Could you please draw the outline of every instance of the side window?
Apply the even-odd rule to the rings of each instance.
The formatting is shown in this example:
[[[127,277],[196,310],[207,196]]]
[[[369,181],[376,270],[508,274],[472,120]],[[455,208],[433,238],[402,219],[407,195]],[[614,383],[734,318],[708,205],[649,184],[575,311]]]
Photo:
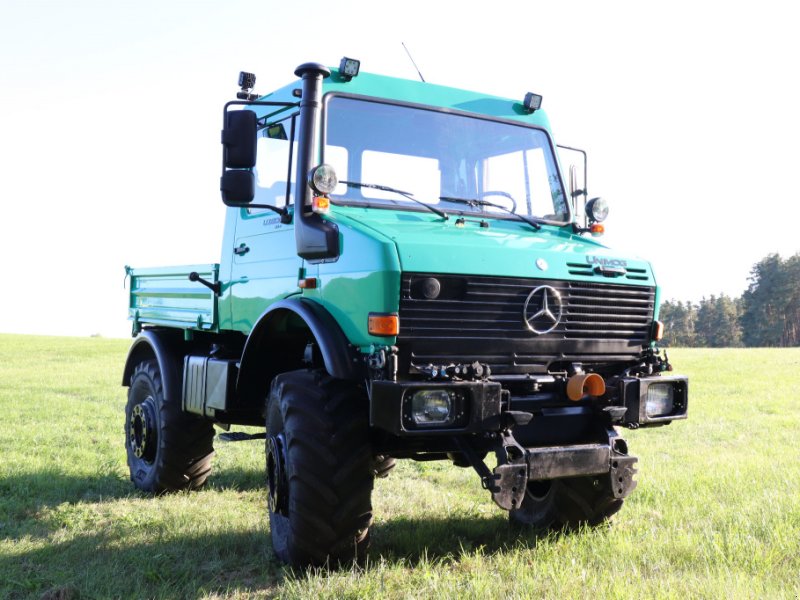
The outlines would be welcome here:
[[[256,181],[254,204],[266,204],[281,207],[286,206],[287,188],[289,192],[289,203],[293,202],[293,191],[291,187],[291,181],[287,181],[289,170],[290,149],[294,148],[291,155],[296,158],[296,143],[291,143],[286,136],[290,128],[290,121],[286,121],[268,126],[261,130],[257,143],[257,162],[254,170]],[[269,209],[248,208],[248,213],[253,214],[269,211]]]

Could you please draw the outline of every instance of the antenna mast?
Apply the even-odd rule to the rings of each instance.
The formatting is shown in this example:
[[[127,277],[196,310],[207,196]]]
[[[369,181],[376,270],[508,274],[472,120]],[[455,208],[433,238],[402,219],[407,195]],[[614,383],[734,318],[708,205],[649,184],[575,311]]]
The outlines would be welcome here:
[[[422,82],[426,82],[422,75],[413,58],[408,49],[404,43],[405,42],[401,42],[401,43],[407,54],[418,74]]]

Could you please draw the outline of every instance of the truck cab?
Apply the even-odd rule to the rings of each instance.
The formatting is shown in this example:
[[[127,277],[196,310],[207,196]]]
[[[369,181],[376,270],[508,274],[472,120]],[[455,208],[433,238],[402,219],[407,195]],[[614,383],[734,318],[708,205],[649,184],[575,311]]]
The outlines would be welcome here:
[[[307,62],[296,69],[297,80],[266,96],[252,93],[253,76],[241,74],[239,98],[224,107],[221,193],[227,208],[220,264],[132,270],[129,313],[135,338],[122,378],[130,393],[126,410],[126,444],[132,481],[138,488],[155,493],[202,486],[211,471],[214,426],[263,425],[264,435],[227,435],[230,439],[265,438],[269,525],[276,554],[290,564],[320,564],[362,556],[368,544],[373,479],[388,474],[396,459],[443,460],[476,470],[481,484],[514,522],[538,529],[600,523],[615,513],[635,486],[635,462],[619,429],[662,426],[687,416],[688,379],[677,375],[656,346],[664,328],[658,320],[659,292],[651,266],[644,260],[617,254],[598,241],[608,207],[567,181],[540,97],[532,93],[518,100],[360,72],[359,62],[344,58],[338,69]]]

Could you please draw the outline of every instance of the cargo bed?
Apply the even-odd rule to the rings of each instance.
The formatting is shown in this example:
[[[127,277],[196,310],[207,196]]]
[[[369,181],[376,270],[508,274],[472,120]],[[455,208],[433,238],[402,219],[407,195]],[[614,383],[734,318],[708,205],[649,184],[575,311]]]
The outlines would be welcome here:
[[[126,272],[130,280],[129,305],[129,320],[133,321],[134,332],[139,331],[143,325],[160,325],[185,329],[212,330],[217,326],[217,297],[211,289],[198,281],[190,281],[189,274],[195,272],[203,279],[213,284],[218,282],[219,264],[203,264],[168,267],[144,268],[126,267]]]

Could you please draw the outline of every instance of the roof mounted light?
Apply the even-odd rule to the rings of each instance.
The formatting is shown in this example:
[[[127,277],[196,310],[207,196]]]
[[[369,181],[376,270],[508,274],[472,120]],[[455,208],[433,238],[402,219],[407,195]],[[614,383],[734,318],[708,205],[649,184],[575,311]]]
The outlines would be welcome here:
[[[248,101],[257,99],[258,95],[251,93],[256,81],[256,76],[252,73],[242,71],[239,75],[239,79],[238,83],[242,91],[237,92],[237,98],[239,99]]]
[[[340,75],[345,81],[349,81],[358,75],[360,68],[360,61],[353,58],[343,57],[340,62],[339,69]]]
[[[542,96],[537,94],[531,93],[530,92],[525,95],[523,103],[524,108],[528,113],[532,113],[541,108]]]

